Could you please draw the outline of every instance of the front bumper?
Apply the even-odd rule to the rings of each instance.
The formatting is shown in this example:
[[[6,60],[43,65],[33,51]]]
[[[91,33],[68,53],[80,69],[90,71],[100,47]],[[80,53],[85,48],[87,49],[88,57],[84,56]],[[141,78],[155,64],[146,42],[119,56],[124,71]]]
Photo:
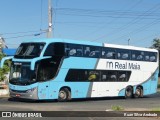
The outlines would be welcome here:
[[[32,91],[27,92],[27,90],[22,90],[24,91],[20,90],[15,90],[11,89],[9,90],[10,94],[10,97],[16,98],[29,99],[34,100],[38,100],[38,91],[37,87]]]

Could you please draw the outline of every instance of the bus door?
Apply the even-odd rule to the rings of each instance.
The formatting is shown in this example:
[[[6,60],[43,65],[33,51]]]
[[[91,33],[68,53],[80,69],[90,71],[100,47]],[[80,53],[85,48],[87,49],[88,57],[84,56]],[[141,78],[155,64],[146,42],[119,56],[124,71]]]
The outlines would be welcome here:
[[[37,68],[37,72],[38,70],[37,75],[37,79],[39,83],[38,88],[38,93],[39,99],[48,99],[49,97],[49,85],[50,81],[49,83],[50,77],[50,73],[54,71],[51,71],[50,68],[51,67],[49,63],[51,63],[47,60],[42,60],[39,64],[38,62]]]
[[[39,86],[38,93],[39,98],[41,99],[46,98],[44,99],[49,99],[49,90],[51,86],[50,87],[50,82],[54,77],[58,68],[58,65],[56,61],[53,61],[53,59],[44,59],[46,60],[42,60],[38,65],[38,69],[37,78],[39,82]]]
[[[38,89],[38,95],[39,99],[48,99],[49,97],[49,82],[39,82]]]

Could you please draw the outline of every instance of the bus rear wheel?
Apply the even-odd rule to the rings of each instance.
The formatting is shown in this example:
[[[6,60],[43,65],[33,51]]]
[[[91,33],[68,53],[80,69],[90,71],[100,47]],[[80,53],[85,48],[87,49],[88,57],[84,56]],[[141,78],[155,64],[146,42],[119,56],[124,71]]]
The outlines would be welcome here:
[[[130,86],[128,86],[125,91],[125,97],[126,99],[131,98],[133,98],[133,88]]]
[[[135,93],[134,97],[136,98],[140,98],[143,97],[143,89],[141,87],[137,87]]]
[[[61,102],[65,102],[69,100],[70,100],[70,91],[66,88],[62,88],[59,92],[58,97],[58,101]]]

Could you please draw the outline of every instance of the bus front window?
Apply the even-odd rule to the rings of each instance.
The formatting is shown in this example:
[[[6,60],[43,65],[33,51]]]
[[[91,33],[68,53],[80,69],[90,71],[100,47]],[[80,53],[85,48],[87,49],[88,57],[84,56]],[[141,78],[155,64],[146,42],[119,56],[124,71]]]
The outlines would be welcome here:
[[[38,57],[43,49],[43,48],[45,44],[43,43],[22,43],[18,48],[15,55],[15,58],[33,58]]]
[[[10,79],[10,83],[13,84],[17,85],[15,84],[20,85],[26,85],[36,82],[36,77],[35,72],[30,70],[30,66],[28,65],[13,65],[11,66]]]

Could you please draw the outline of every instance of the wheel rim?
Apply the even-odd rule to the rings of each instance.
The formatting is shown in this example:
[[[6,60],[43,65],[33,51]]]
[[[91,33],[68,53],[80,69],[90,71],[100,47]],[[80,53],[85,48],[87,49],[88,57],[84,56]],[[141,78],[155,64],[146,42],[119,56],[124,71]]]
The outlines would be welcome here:
[[[131,90],[127,89],[126,92],[127,97],[131,96]]]
[[[140,90],[138,88],[136,91],[136,95],[139,97],[141,94]]]
[[[66,100],[66,93],[64,91],[60,91],[59,96],[60,98],[64,100],[65,98]]]

